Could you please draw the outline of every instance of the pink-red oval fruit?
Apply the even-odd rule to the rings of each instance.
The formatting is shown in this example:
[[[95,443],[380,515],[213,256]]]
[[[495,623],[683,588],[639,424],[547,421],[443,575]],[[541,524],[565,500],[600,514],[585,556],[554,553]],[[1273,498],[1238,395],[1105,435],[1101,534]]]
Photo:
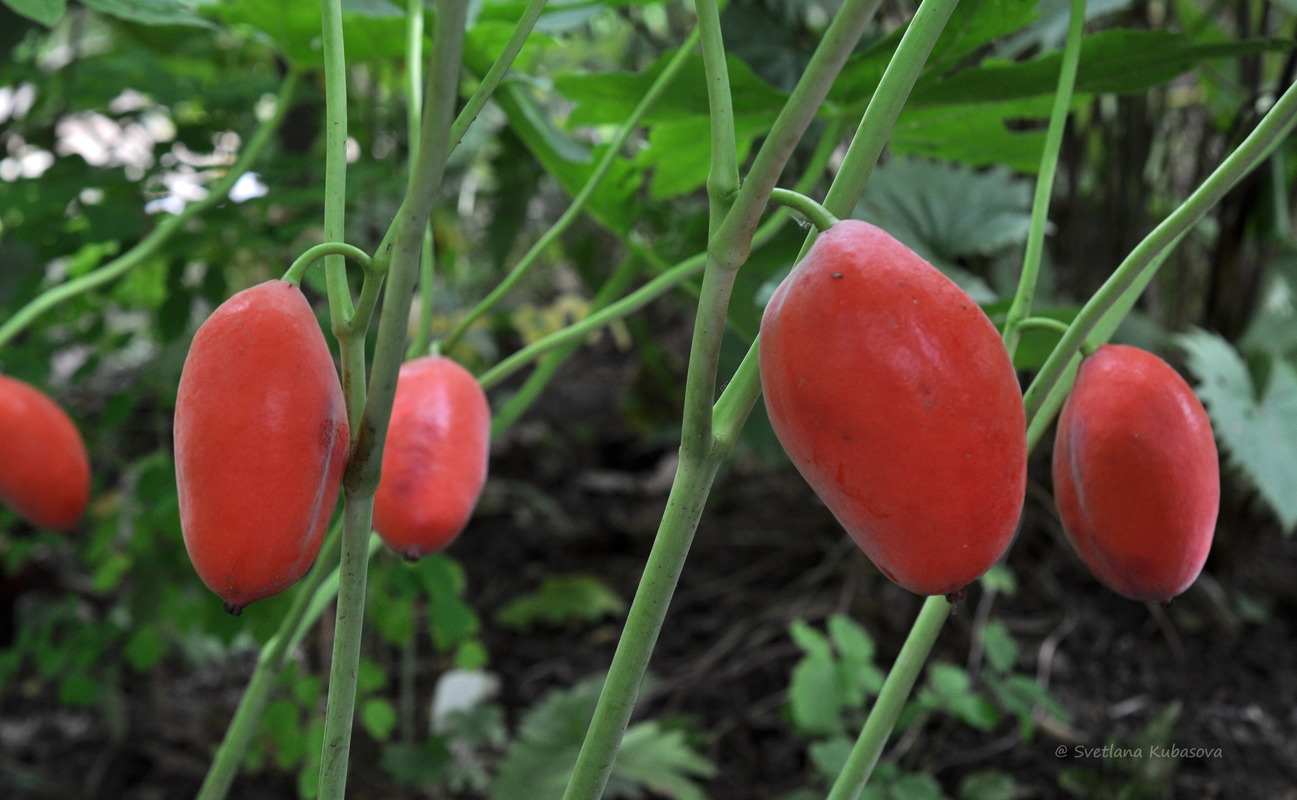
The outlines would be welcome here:
[[[401,367],[383,456],[381,477],[374,501],[373,528],[390,547],[410,560],[443,549],[460,534],[471,516],[486,480],[490,432],[490,411],[486,397],[474,376],[454,361],[437,355],[409,361]]]
[[[1191,388],[1169,364],[1147,351],[1124,345],[1104,345],[1082,361],[1074,387],[1060,413],[1052,467],[1056,502],[1066,535],[1086,565],[1103,584],[1130,599],[1168,602],[1188,588],[1203,568],[1209,552],[1219,506],[1220,488],[1218,455],[1209,419]]]
[[[1011,362],[993,324],[963,290],[887,233],[864,222],[845,219],[823,233],[772,296],[761,322],[760,371],[766,407],[776,435],[798,470],[872,562],[899,586],[923,595],[955,595],[982,574],[1007,550],[1024,503],[1026,468],[1025,419],[1019,386]]]
[[[22,518],[34,526],[59,530],[71,530],[77,525],[88,503],[90,488],[89,460],[83,440],[71,419],[50,397],[27,383],[0,374],[0,500]]]
[[[342,390],[330,353],[311,307],[296,285],[273,279],[237,293],[217,309],[197,330],[180,377],[174,423],[176,470],[182,529],[190,559],[205,584],[225,601],[227,609],[236,614],[249,603],[280,592],[298,580],[313,563],[336,503],[348,449],[349,432]]]

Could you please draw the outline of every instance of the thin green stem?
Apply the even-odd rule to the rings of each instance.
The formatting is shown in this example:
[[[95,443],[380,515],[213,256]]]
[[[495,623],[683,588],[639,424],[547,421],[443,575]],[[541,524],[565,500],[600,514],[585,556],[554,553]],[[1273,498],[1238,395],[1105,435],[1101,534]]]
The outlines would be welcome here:
[[[450,137],[452,150],[458,145],[471,125],[503,79],[527,40],[536,22],[546,6],[547,0],[529,0],[509,39],[506,43],[500,55],[483,77],[477,88],[467,101],[452,125]]]
[[[294,632],[305,628],[319,616],[308,614],[311,599],[324,583],[331,572],[336,573],[336,566],[330,567],[327,558],[319,558],[304,580],[295,587],[292,603],[280,623],[275,635],[263,645],[257,664],[222,741],[211,763],[196,800],[222,800],[227,794],[267,705],[270,693],[292,650]],[[340,518],[332,524],[321,549],[322,555],[333,552],[341,532]]]
[[[511,291],[552,245],[580,215],[591,197],[621,154],[622,149],[645,115],[670,86],[691,54],[693,37],[676,52],[629,116],[620,127],[587,180],[564,212],[527,251],[505,278],[492,289],[483,299],[464,315],[444,339],[445,349],[452,349],[471,325]]]
[[[823,204],[830,212],[840,217],[849,217],[882,152],[895,122],[907,100],[933,48],[959,0],[926,0],[919,5],[863,114],[851,144],[835,179],[826,194]],[[813,240],[812,235],[802,249],[803,255]]]
[[[882,0],[845,0],[824,34],[805,71],[781,111],[754,159],[752,167],[725,218],[709,243],[709,249],[720,268],[732,272],[746,261],[755,230],[786,163],[810,122],[820,110],[834,82]]]
[[[1034,329],[1047,330],[1062,334],[1067,332],[1069,325],[1063,321],[1047,317],[1043,317],[1033,316],[1024,318],[1019,321],[1017,325],[1018,329],[1022,331]]]
[[[808,196],[795,191],[776,188],[771,191],[770,203],[786,206],[797,211],[814,225],[821,233],[831,227],[839,221],[837,217],[830,213],[820,204]]]
[[[1029,431],[1038,431],[1047,424],[1066,390],[1061,380],[1083,344],[1101,324],[1123,317],[1135,302],[1133,287],[1142,287],[1167,253],[1220,199],[1264,159],[1291,131],[1297,119],[1297,83],[1288,88],[1251,133],[1187,198],[1137,245],[1083,307],[1024,394]]]
[[[317,261],[326,256],[335,255],[350,258],[356,262],[368,273],[372,273],[375,267],[369,255],[355,246],[341,242],[326,242],[312,246],[295,259],[283,276],[283,280],[299,286],[307,269]]]
[[[407,133],[409,141],[409,158],[411,165],[418,159],[419,129],[422,112],[423,82],[423,55],[424,7],[423,0],[408,0],[406,12],[407,29],[406,48],[406,60],[409,67],[409,79],[407,83]],[[420,303],[418,320],[413,338],[407,352],[407,357],[413,358],[427,350],[430,341],[435,302],[434,288],[435,276],[434,245],[430,223],[424,234],[420,259],[418,284]],[[409,179],[413,181],[416,177],[412,169]]]
[[[180,213],[163,219],[153,230],[125,253],[90,272],[44,292],[14,313],[0,328],[0,349],[43,314],[60,303],[109,283],[145,262],[161,249],[166,242],[190,220],[225,200],[230,190],[261,155],[286,116],[299,82],[299,72],[290,69],[282,81],[273,114],[254,132],[233,165],[211,188],[205,198],[186,205]]]
[[[1031,222],[1024,257],[1023,267],[1017,290],[1006,316],[1003,334],[1004,342],[1011,358],[1016,351],[1020,338],[1021,322],[1032,312],[1043,250],[1043,246],[1058,159],[1072,100],[1079,63],[1085,16],[1085,0],[1072,0],[1070,19],[1063,52],[1057,89],[1055,94],[1036,183]]]
[[[568,357],[580,347],[582,339],[573,339],[544,356],[522,386],[498,408],[492,416],[491,427],[492,438],[496,438],[519,418],[533,403]],[[591,303],[591,312],[598,311],[608,306],[621,296],[635,275],[639,257],[632,256],[624,259],[600,288]]]
[[[939,633],[950,612],[951,603],[942,596],[932,596],[927,598],[899,654],[882,686],[860,735],[828,796],[828,800],[855,800],[864,788]]]

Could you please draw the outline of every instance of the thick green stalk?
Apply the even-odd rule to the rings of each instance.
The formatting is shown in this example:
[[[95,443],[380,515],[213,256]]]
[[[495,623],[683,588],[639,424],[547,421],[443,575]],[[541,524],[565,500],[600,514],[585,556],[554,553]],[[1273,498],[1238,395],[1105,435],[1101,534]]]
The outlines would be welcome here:
[[[694,31],[701,41],[701,50],[708,87],[710,146],[710,164],[706,185],[709,202],[709,241],[713,238],[740,186],[734,114],[725,51],[720,22],[720,12],[717,0],[697,0],[695,7],[698,21]]]
[[[897,658],[887,676],[866,722],[845,764],[828,796],[828,800],[855,800],[865,786],[940,631],[950,612],[951,604],[945,597],[932,596],[927,598]]]
[[[685,389],[685,411],[679,463],[664,516],[592,719],[563,800],[594,800],[602,794],[626,728],[650,656],[717,470],[731,450],[734,442],[718,440],[713,434],[714,393],[718,354],[736,269],[750,248],[760,214],[796,142],[803,133],[864,28],[861,9],[874,6],[876,0],[846,0],[756,158],[754,170],[739,192],[734,206],[727,209],[719,230],[723,230],[736,210],[740,210],[740,223],[730,226],[730,240],[725,248],[709,242],[708,265],[704,274]],[[698,2],[700,34],[706,49],[711,25],[719,38],[719,19],[714,2]],[[704,54],[709,93],[726,84],[714,60]],[[749,410],[756,397],[754,382],[744,381],[750,393],[728,408],[733,412]],[[745,215],[755,200],[748,197],[756,192],[760,198],[752,226],[748,228]],[[726,417],[727,431],[736,436],[741,424],[730,415]],[[712,201],[728,205],[728,198],[712,193]],[[743,258],[735,258],[731,248],[743,251]],[[713,102],[713,109],[727,105]],[[713,126],[726,122],[712,119]]]
[[[225,200],[230,190],[260,156],[282,123],[292,102],[299,80],[299,72],[290,69],[281,84],[273,114],[252,135],[233,165],[210,189],[208,194],[200,200],[187,204],[179,214],[165,218],[154,229],[127,252],[92,271],[42,293],[12,315],[0,328],[0,348],[2,348],[41,315],[61,302],[99,287],[120,277],[153,256],[168,240],[190,220]]]
[[[1288,88],[1243,142],[1170,214],[1137,245],[1080,311],[1025,393],[1029,438],[1034,434],[1037,439],[1057,408],[1066,389],[1062,379],[1084,343],[1100,325],[1123,317],[1134,304],[1135,296],[1171,248],[1231,189],[1264,159],[1291,131],[1297,119],[1297,83]]]
[[[605,684],[563,800],[595,800],[601,796],[640,688],[646,665],[654,647],[719,463],[716,459],[700,460],[682,457],[653,546],[631,607]]]
[[[444,171],[449,145],[449,131],[458,89],[467,0],[437,0],[434,42],[417,158],[413,168],[417,179],[410,183],[390,233],[375,256],[376,265],[387,270],[386,301],[379,325],[367,399],[344,477],[345,507],[336,628],[320,774],[320,800],[340,800],[344,795],[353,721],[367,576],[368,547],[373,502],[399,367],[404,358],[406,329],[421,254],[423,237]]]
[[[1074,91],[1076,75],[1078,70],[1085,17],[1085,0],[1072,0],[1070,19],[1064,47],[1057,90],[1055,94],[1036,183],[1030,228],[1018,288],[1006,316],[1003,335],[1006,348],[1012,358],[1021,337],[1021,322],[1031,314],[1037,284],[1046,228],[1058,158]]]
[[[594,170],[563,213],[528,250],[504,279],[498,284],[476,305],[464,315],[445,338],[444,345],[447,349],[453,348],[468,328],[510,291],[514,288],[517,284],[557,239],[580,215],[591,197],[621,154],[626,143],[644,116],[670,86],[691,53],[691,45],[695,37],[691,36],[689,42],[678,50],[628,117],[619,128]]]

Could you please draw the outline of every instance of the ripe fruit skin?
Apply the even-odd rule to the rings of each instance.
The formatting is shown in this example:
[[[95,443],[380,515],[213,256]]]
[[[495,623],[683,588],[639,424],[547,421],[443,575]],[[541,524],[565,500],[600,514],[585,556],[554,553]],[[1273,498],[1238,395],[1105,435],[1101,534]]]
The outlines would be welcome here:
[[[401,367],[383,456],[381,477],[375,497],[373,520],[375,530],[390,547],[410,560],[441,550],[459,535],[471,516],[486,480],[490,433],[490,409],[484,393],[474,376],[455,362],[442,356],[429,356],[409,361]]]
[[[89,461],[83,440],[71,419],[52,399],[38,389],[21,381],[0,374],[0,500],[26,521],[37,527],[59,530],[71,530],[76,527],[88,504],[90,489]]]
[[[1188,588],[1202,570],[1209,552],[1219,506],[1220,487],[1217,451],[1209,419],[1191,388],[1173,368],[1157,356],[1135,347],[1105,344],[1082,362],[1075,385],[1060,414],[1053,458],[1055,499],[1066,535],[1086,565],[1104,585],[1131,599],[1167,602]]]
[[[766,407],[774,430],[795,466],[871,561],[899,586],[923,595],[955,595],[986,571],[1006,550],[1022,512],[1026,475],[1025,419],[1020,390],[1010,359],[993,324],[969,296],[920,257],[880,229],[861,221],[843,220],[820,235],[811,250],[776,290],[765,310],[761,326],[760,371]]]
[[[197,330],[180,377],[174,423],[174,443],[182,529],[189,556],[204,583],[225,601],[227,610],[236,614],[249,603],[280,592],[298,580],[314,561],[337,499],[347,455],[349,431],[343,394],[332,358],[311,307],[299,289],[283,280],[272,280],[241,291],[221,305]]]

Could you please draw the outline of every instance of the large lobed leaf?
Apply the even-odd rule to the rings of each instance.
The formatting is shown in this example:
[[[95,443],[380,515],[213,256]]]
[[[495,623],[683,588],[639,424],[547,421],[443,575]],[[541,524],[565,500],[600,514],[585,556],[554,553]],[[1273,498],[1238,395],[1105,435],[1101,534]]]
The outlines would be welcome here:
[[[1285,529],[1291,532],[1297,525],[1297,415],[1297,370],[1291,362],[1275,359],[1266,387],[1259,391],[1241,355],[1223,338],[1205,331],[1198,330],[1177,337],[1187,354],[1189,369],[1199,381],[1197,392],[1205,404],[1217,437],[1230,462],[1246,475],[1278,516]]]

